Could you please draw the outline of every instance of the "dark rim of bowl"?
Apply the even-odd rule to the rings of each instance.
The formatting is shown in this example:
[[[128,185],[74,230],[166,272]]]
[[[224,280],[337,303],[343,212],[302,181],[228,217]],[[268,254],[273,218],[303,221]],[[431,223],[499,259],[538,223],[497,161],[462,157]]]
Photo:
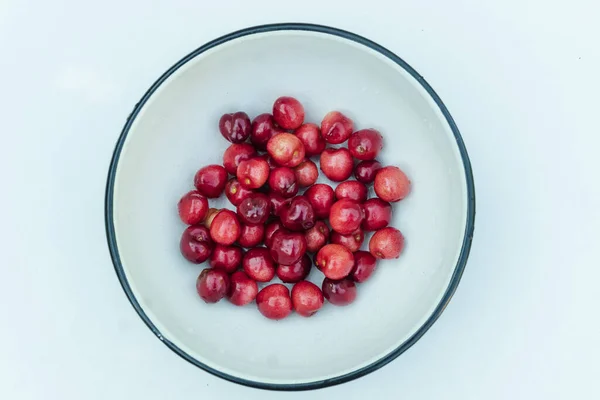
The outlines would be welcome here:
[[[212,374],[232,382],[261,389],[291,391],[308,390],[328,387],[350,381],[370,373],[389,363],[417,342],[439,317],[446,307],[457,288],[465,267],[470,251],[474,228],[475,208],[475,198],[474,183],[470,161],[463,140],[455,123],[445,105],[429,84],[407,63],[389,50],[370,40],[350,32],[326,26],[302,23],[279,23],[252,27],[233,32],[204,44],[183,58],[165,72],[150,88],[136,105],[128,118],[117,142],[109,168],[105,200],[105,221],[108,245],[114,267],[124,291],[133,307],[152,332],[167,346],[182,358]],[[302,383],[288,384],[267,383],[249,380],[228,374],[211,367],[195,359],[163,335],[146,314],[133,294],[124,271],[119,254],[113,218],[113,199],[115,178],[120,155],[129,130],[138,114],[148,100],[162,83],[181,67],[201,53],[234,39],[255,34],[285,30],[318,32],[343,38],[363,45],[380,53],[400,66],[418,81],[436,103],[444,116],[453,133],[462,158],[467,186],[468,207],[464,237],[459,258],[448,287],[433,313],[423,325],[407,340],[397,348],[373,363],[346,374],[323,380]]]

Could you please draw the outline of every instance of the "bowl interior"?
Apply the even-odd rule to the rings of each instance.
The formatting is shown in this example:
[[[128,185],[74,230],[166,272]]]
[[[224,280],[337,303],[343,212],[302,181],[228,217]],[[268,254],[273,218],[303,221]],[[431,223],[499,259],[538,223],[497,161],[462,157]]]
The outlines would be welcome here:
[[[190,60],[159,86],[137,115],[127,135],[116,169],[113,200],[115,234],[124,274],[141,307],[163,337],[200,362],[231,376],[262,383],[293,384],[325,380],[348,373],[379,360],[409,339],[431,315],[448,288],[464,239],[467,214],[467,191],[465,171],[456,140],[440,109],[416,80],[401,67],[372,49],[340,37],[315,32],[280,31],[243,36],[212,48]],[[350,116],[358,128],[374,127],[384,134],[385,146],[380,158],[381,163],[400,166],[414,182],[411,196],[395,205],[392,225],[399,228],[407,238],[405,251],[398,260],[381,261],[371,279],[360,286],[357,300],[351,306],[340,308],[328,304],[309,320],[296,315],[275,323],[262,317],[254,304],[240,308],[223,301],[215,305],[204,305],[195,292],[195,279],[204,266],[190,264],[179,254],[178,243],[185,226],[177,218],[176,205],[181,195],[191,189],[195,171],[206,164],[220,164],[228,143],[219,135],[217,124],[221,114],[243,109],[252,117],[271,110],[273,100],[281,95],[293,95],[305,104],[306,120],[318,123],[327,111],[338,109]],[[314,268],[309,279],[321,286],[322,274]],[[225,199],[211,201],[211,206],[233,208]]]

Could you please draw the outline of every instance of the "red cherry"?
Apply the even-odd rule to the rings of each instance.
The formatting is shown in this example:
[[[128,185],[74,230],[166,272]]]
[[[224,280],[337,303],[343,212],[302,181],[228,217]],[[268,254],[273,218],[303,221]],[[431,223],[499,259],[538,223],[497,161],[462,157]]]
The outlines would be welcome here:
[[[209,268],[202,270],[196,282],[196,288],[199,295],[206,303],[215,303],[225,297],[229,289],[230,282],[228,276],[224,270],[216,270]]]
[[[329,239],[330,232],[328,226],[322,221],[316,221],[315,225],[311,228],[305,232],[305,236],[307,244],[307,251],[314,253],[321,249],[325,245]]]
[[[347,248],[352,252],[358,251],[362,245],[364,241],[364,232],[359,228],[352,233],[347,235],[343,235],[339,233],[334,231],[331,236],[331,243],[343,245]]]
[[[214,249],[211,255],[210,260],[210,264],[213,269],[220,269],[224,271],[229,274],[237,270],[241,264],[242,260],[242,249],[236,246],[226,246],[217,244]]]
[[[241,161],[237,170],[237,178],[241,185],[249,189],[255,189],[259,188],[265,184],[269,176],[270,170],[268,162],[261,158],[252,158],[252,159]]]
[[[237,207],[237,214],[242,223],[249,224],[264,224],[269,216],[270,214],[270,201],[266,194],[259,193],[252,193],[242,200],[240,204]]]
[[[275,265],[268,249],[263,247],[257,247],[249,250],[243,257],[242,265],[244,270],[248,276],[258,282],[267,282],[273,279],[275,275]]]
[[[375,231],[386,227],[390,223],[392,215],[392,208],[391,204],[378,198],[373,198],[364,202],[363,206],[365,217],[362,223],[363,229],[367,231]]]
[[[322,291],[325,298],[332,304],[338,306],[345,306],[353,302],[356,298],[357,292],[355,282],[349,279],[345,279],[337,281],[325,278],[322,284]]]
[[[357,164],[354,171],[355,178],[360,182],[365,184],[369,184],[373,182],[376,174],[378,170],[382,168],[381,164],[376,160],[371,160],[367,161],[362,161]]]
[[[266,145],[270,138],[282,132],[280,128],[276,126],[275,122],[271,114],[266,113],[258,116],[253,120],[250,138],[251,143],[257,148],[262,150],[266,149]]]
[[[283,228],[283,226],[280,221],[273,221],[266,225],[265,230],[265,243],[268,248],[272,247],[271,246],[272,241],[272,237],[278,230]]]
[[[183,256],[190,262],[198,264],[207,260],[210,256],[214,248],[214,244],[210,236],[208,229],[203,226],[190,226],[184,230],[180,242],[180,250]]]
[[[289,198],[295,196],[298,191],[298,187],[295,173],[293,169],[286,167],[279,167],[273,169],[270,173],[268,181],[270,189],[274,192],[281,195],[285,198]]]
[[[369,244],[369,250],[376,258],[385,259],[394,259],[399,257],[404,247],[404,237],[398,229],[390,227],[386,227],[376,232],[371,238]]]
[[[354,128],[353,121],[338,111],[332,111],[325,115],[321,124],[321,130],[324,140],[329,143],[338,144],[345,142],[350,136]]]
[[[294,170],[298,186],[303,187],[308,187],[312,185],[317,181],[319,173],[316,165],[313,161],[309,160],[305,160],[297,166]]]
[[[389,166],[380,169],[375,176],[374,186],[375,192],[379,198],[385,201],[394,202],[404,199],[410,191],[411,187],[411,183],[407,176],[397,167]]]
[[[357,181],[347,181],[339,183],[335,190],[335,195],[338,200],[347,199],[362,203],[367,200],[368,189],[364,184]]]
[[[225,194],[229,201],[235,206],[239,205],[244,198],[253,193],[251,190],[244,188],[236,178],[231,178],[227,183],[225,187]]]
[[[292,302],[290,296],[289,289],[285,286],[281,284],[271,284],[260,290],[256,298],[258,308],[261,314],[269,319],[278,320],[285,318],[292,312]]]
[[[309,201],[317,218],[324,219],[329,217],[331,207],[335,201],[334,190],[328,184],[315,184],[307,189],[304,195]]]
[[[300,281],[293,286],[291,293],[291,297],[294,310],[300,315],[305,317],[309,317],[316,313],[323,305],[324,301],[324,296],[319,287],[308,281]]]
[[[346,199],[342,199],[334,203],[331,208],[329,218],[330,223],[333,230],[341,234],[347,235],[350,234],[359,228],[362,222],[364,216],[364,212],[360,204],[354,201]]]
[[[275,101],[273,107],[273,118],[278,125],[285,129],[295,129],[301,126],[304,120],[305,113],[302,104],[295,98],[287,96],[282,96]]]
[[[224,138],[231,142],[236,143],[244,142],[250,135],[251,125],[250,120],[247,114],[243,112],[234,112],[236,113],[225,114],[220,118],[219,125],[219,129]]]
[[[178,211],[180,219],[186,224],[191,225],[195,225],[204,221],[209,208],[208,200],[197,191],[193,190],[183,196],[178,203]]]
[[[216,198],[221,195],[227,182],[227,173],[224,167],[220,165],[210,165],[200,169],[196,174],[194,180],[194,185],[199,192],[206,197],[211,198]]]
[[[240,163],[242,161],[248,160],[256,156],[256,151],[252,145],[245,143],[239,144],[233,144],[226,149],[223,155],[223,165],[226,171],[230,174],[235,176],[237,174],[237,170]]]
[[[356,282],[360,283],[366,281],[372,274],[376,266],[376,259],[371,253],[364,251],[358,251],[354,253],[354,266],[350,275],[351,278]]]
[[[241,233],[241,227],[239,222],[235,213],[227,209],[223,209],[216,214],[210,226],[210,236],[216,243],[228,246],[233,244],[239,237]]]
[[[279,229],[272,235],[270,249],[270,253],[274,261],[279,264],[291,265],[297,262],[306,252],[307,244],[303,233],[297,232],[289,232],[283,229]]]
[[[322,170],[326,177],[333,181],[339,182],[347,180],[351,176],[353,168],[353,161],[352,156],[348,149],[344,148],[335,149],[329,148],[321,152],[320,161],[320,169]]]
[[[354,157],[360,160],[374,160],[383,147],[383,138],[377,130],[373,129],[364,129],[353,133],[348,142],[348,147],[353,156]]]
[[[256,282],[247,276],[247,274],[243,271],[237,271],[230,276],[230,288],[227,295],[231,303],[237,306],[243,306],[252,302],[256,298],[258,291],[258,287]]]
[[[243,224],[241,229],[241,233],[238,242],[241,246],[247,248],[251,248],[259,245],[263,241],[265,228],[264,224]]]
[[[311,228],[314,226],[316,219],[312,206],[308,199],[304,196],[295,196],[288,205],[284,206],[280,211],[280,216],[282,224],[288,229],[295,231],[303,231]]]
[[[321,248],[315,257],[315,263],[325,276],[335,280],[342,279],[349,275],[354,265],[353,253],[344,246],[337,244],[328,244]]]
[[[320,131],[317,125],[311,123],[307,123],[299,127],[294,133],[301,141],[303,144],[305,149],[306,157],[309,157],[320,154],[326,147],[326,143],[322,136]]]
[[[300,140],[292,134],[286,133],[281,133],[271,138],[267,144],[267,150],[269,154],[278,165],[292,168],[300,164],[305,156],[305,151],[304,146]]]
[[[307,254],[304,254],[299,261],[291,265],[286,265],[280,264],[277,268],[276,273],[279,279],[286,283],[291,283],[298,282],[304,279],[309,275],[312,265],[310,258]]]

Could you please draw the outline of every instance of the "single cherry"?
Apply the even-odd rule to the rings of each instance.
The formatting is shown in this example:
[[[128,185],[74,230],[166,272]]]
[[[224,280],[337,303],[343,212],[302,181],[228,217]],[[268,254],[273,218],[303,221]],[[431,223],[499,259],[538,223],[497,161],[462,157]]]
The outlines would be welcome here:
[[[319,173],[316,165],[312,160],[307,159],[298,165],[294,170],[296,178],[297,183],[299,187],[308,187],[312,185],[317,181]]]
[[[230,287],[227,296],[231,303],[237,306],[243,306],[252,302],[256,298],[258,291],[258,287],[256,281],[248,277],[248,275],[243,271],[236,271],[230,277]]]
[[[353,168],[353,161],[352,156],[348,149],[344,148],[335,149],[331,148],[327,148],[321,153],[320,160],[320,169],[322,170],[326,177],[333,181],[339,182],[347,180],[351,176]]]
[[[267,282],[273,279],[275,275],[275,265],[268,249],[263,247],[256,247],[247,251],[243,258],[242,265],[244,270],[248,276],[258,282]]]
[[[291,283],[298,282],[306,278],[310,272],[312,265],[310,257],[306,254],[304,254],[299,261],[291,265],[287,265],[279,264],[276,271],[277,277],[282,281],[286,283]]]
[[[345,142],[352,134],[354,127],[353,121],[339,111],[332,111],[325,115],[321,124],[321,132],[323,137],[326,142],[334,144],[339,144]]]
[[[335,190],[335,195],[338,200],[347,199],[362,203],[367,200],[368,189],[364,184],[357,181],[347,181],[339,183]]]
[[[411,189],[411,182],[405,174],[400,168],[393,166],[389,166],[380,169],[376,175],[374,183],[374,190],[378,197],[385,201],[391,202],[395,202],[403,199],[407,196]]]
[[[308,123],[301,126],[295,130],[294,134],[300,139],[303,144],[305,149],[306,157],[309,157],[320,154],[326,147],[326,143],[322,136],[318,126],[312,123]]]
[[[237,270],[242,262],[242,248],[235,246],[226,246],[217,244],[214,249],[211,255],[209,263],[213,269],[220,269],[224,271],[229,274]]]
[[[264,224],[269,216],[270,214],[270,202],[267,195],[260,193],[252,193],[243,199],[237,207],[237,214],[241,222],[248,224]]]
[[[368,161],[362,161],[357,164],[354,170],[354,175],[357,181],[361,182],[365,184],[369,184],[373,182],[376,174],[378,170],[382,168],[381,164],[376,160],[370,160]]]
[[[356,299],[357,291],[355,282],[350,279],[337,280],[338,281],[325,278],[322,284],[322,291],[325,298],[332,304],[338,306],[345,306],[352,303]]]
[[[297,183],[296,175],[293,169],[286,167],[278,167],[271,170],[268,181],[269,186],[272,192],[279,194],[285,198],[289,198],[294,196],[297,194],[299,187]]]
[[[214,244],[210,236],[208,229],[203,226],[190,226],[184,230],[180,240],[180,250],[183,256],[190,262],[198,264],[207,260],[210,256],[214,248]]]
[[[353,133],[348,141],[348,147],[353,156],[354,157],[360,160],[374,160],[383,147],[383,138],[379,131],[372,129],[364,129]]]
[[[371,253],[364,251],[358,251],[354,253],[354,266],[350,275],[351,278],[356,282],[360,283],[366,281],[372,274],[376,266],[376,259]]]
[[[246,143],[241,143],[239,144],[233,144],[228,147],[225,151],[223,155],[223,165],[226,171],[231,175],[236,176],[238,167],[240,162],[251,159],[256,156],[256,152],[255,148],[251,145]]]
[[[336,280],[344,278],[349,275],[354,265],[353,253],[344,246],[337,244],[328,244],[321,248],[315,257],[315,263],[319,270],[321,270],[326,277]]]
[[[288,133],[281,133],[271,138],[267,144],[267,150],[269,154],[278,165],[292,168],[300,164],[305,156],[305,151],[304,146],[298,137]]]
[[[275,122],[271,114],[265,113],[258,116],[253,120],[251,129],[250,138],[251,143],[257,148],[262,150],[266,149],[266,145],[270,138],[277,134],[282,132],[280,128],[276,126]]]
[[[364,233],[359,227],[357,230],[347,235],[343,235],[339,233],[334,231],[331,236],[331,243],[343,245],[347,248],[352,252],[358,251],[362,245],[364,241]]]
[[[301,195],[293,198],[289,204],[290,205],[283,206],[279,214],[282,222],[283,226],[290,230],[297,231],[303,231],[311,228],[314,226],[316,219],[311,203],[306,197]]]
[[[331,208],[329,217],[329,221],[333,230],[339,233],[346,235],[350,234],[355,231],[360,227],[364,216],[364,212],[360,204],[354,201],[346,199],[342,199],[334,203]]]
[[[323,305],[324,301],[324,297],[320,288],[311,282],[307,281],[300,281],[293,286],[291,293],[291,297],[294,310],[300,315],[305,317],[309,317],[316,313]]]
[[[253,193],[251,190],[247,189],[241,185],[237,178],[231,178],[227,183],[225,187],[225,194],[229,201],[235,206],[239,205],[244,198]]]
[[[224,189],[227,182],[227,173],[224,167],[220,165],[210,165],[200,169],[196,174],[194,180],[194,185],[199,192],[206,197],[211,198],[216,198],[220,196]]]
[[[290,232],[283,229],[279,229],[271,237],[270,253],[274,261],[279,264],[291,265],[297,262],[306,252],[307,246],[304,234],[299,232]]]
[[[219,129],[224,138],[233,143],[241,143],[247,140],[250,135],[251,127],[251,123],[247,114],[243,112],[237,112],[233,113],[225,114],[220,118],[219,125]]]
[[[199,295],[206,303],[216,303],[228,294],[230,283],[229,277],[225,271],[208,268],[202,271],[199,276],[196,283],[196,288]]]
[[[315,184],[307,189],[304,194],[311,204],[316,217],[320,219],[324,219],[329,217],[331,207],[335,201],[335,197],[334,190],[328,184]]]
[[[292,312],[292,302],[290,296],[289,289],[282,284],[272,284],[263,288],[257,295],[256,300],[258,308],[261,314],[269,319],[278,320],[285,318]]]
[[[322,220],[316,221],[314,226],[305,232],[305,236],[307,244],[307,251],[314,253],[320,250],[328,241],[330,232],[328,226]]]
[[[243,186],[249,189],[257,189],[264,185],[267,181],[269,176],[270,170],[268,162],[261,158],[257,158],[241,161],[237,170],[237,178]]]
[[[204,221],[209,208],[208,200],[197,191],[193,190],[184,195],[178,202],[178,213],[180,218],[185,224],[192,225],[199,224]]]
[[[263,224],[243,224],[241,228],[241,233],[238,242],[242,247],[247,248],[251,248],[257,246],[263,242],[265,227]]]
[[[278,125],[285,129],[295,129],[301,126],[304,120],[305,113],[302,104],[295,98],[287,96],[282,96],[275,101],[273,107],[273,118]]]
[[[279,220],[278,220],[270,222],[266,225],[265,230],[265,238],[264,240],[267,247],[270,248],[271,246],[272,241],[272,237],[278,230],[283,228],[283,226]]]
[[[235,213],[227,209],[221,209],[214,217],[210,227],[210,236],[216,243],[228,246],[233,244],[239,237],[241,233],[241,226]]]
[[[364,202],[363,206],[365,217],[362,223],[362,228],[367,231],[375,231],[386,227],[390,223],[392,215],[392,208],[391,204],[379,198],[373,198]]]
[[[404,237],[398,229],[391,227],[386,227],[376,232],[371,238],[369,244],[369,250],[376,258],[385,259],[394,259],[399,257],[404,247]]]
[[[287,199],[285,198],[281,195],[277,193],[273,192],[269,192],[268,196],[271,208],[271,213],[275,216],[279,216],[281,210],[284,206],[288,205],[291,200],[292,199]]]

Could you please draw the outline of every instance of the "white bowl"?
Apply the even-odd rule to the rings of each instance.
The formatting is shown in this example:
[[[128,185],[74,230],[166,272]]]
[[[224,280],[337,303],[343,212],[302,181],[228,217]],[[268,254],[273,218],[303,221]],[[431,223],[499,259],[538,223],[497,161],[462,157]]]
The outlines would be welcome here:
[[[464,268],[471,243],[475,210],[473,181],[467,153],[455,123],[436,93],[412,68],[394,54],[365,38],[329,27],[301,24],[278,24],[245,29],[210,42],[185,57],[161,76],[135,107],[120,136],[109,171],[106,198],[106,221],[109,246],[117,274],[129,299],[143,320],[170,349],[199,367],[231,381],[262,388],[293,390],[318,388],[351,380],[385,365],[415,343],[436,320],[454,293]],[[238,308],[224,301],[214,305],[204,304],[195,292],[195,281],[203,266],[190,264],[179,254],[178,241],[184,226],[177,217],[176,204],[182,194],[191,189],[194,172],[204,165],[222,162],[222,154],[228,145],[218,132],[218,119],[222,113],[243,110],[252,117],[271,110],[274,99],[281,95],[295,95],[305,106],[307,121],[319,122],[326,112],[339,109],[351,117],[358,128],[374,127],[384,134],[385,145],[379,161],[403,168],[414,184],[410,196],[394,206],[393,226],[398,227],[406,237],[406,249],[399,259],[380,262],[371,280],[359,285],[358,299],[347,308],[328,305],[308,320],[295,314],[279,322],[262,318],[254,304]],[[314,268],[309,279],[320,285],[323,275]],[[225,199],[210,204],[231,207]]]

